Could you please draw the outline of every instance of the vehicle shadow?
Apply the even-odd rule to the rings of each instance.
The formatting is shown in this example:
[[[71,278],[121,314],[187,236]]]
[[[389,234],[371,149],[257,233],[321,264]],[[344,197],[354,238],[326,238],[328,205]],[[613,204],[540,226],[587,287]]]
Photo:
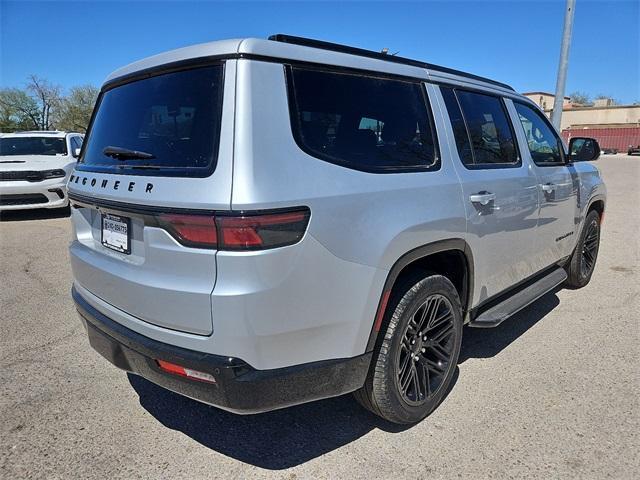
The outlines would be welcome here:
[[[463,342],[458,363],[460,364],[471,358],[489,358],[497,355],[545,317],[549,313],[561,303],[556,293],[562,289],[558,287],[545,295],[495,328],[484,329],[480,328],[465,327],[463,335]]]
[[[70,216],[70,208],[56,208],[54,209],[40,209],[18,210],[0,211],[0,221],[17,221],[40,220],[48,219],[65,218]]]
[[[391,433],[400,433],[412,427],[396,425],[385,421],[362,408],[350,394],[266,413],[246,416],[237,415],[197,402],[164,389],[138,376],[129,374],[129,382],[138,395],[141,406],[166,427],[179,431],[201,444],[217,452],[246,463],[266,469],[277,470],[299,465],[352,442],[376,428]],[[497,328],[491,329],[481,329],[465,328],[460,363],[472,358],[486,358],[494,356],[506,348],[560,303],[553,291]],[[457,369],[447,396],[456,383],[460,370]]]
[[[245,416],[233,414],[192,400],[159,387],[141,377],[129,373],[129,382],[138,395],[141,406],[165,426],[183,433],[203,445],[222,454],[252,465],[267,469],[278,470],[299,465],[354,441],[376,428],[389,432],[400,432],[411,427],[396,425],[383,420],[364,409],[349,395],[319,401],[265,413]]]

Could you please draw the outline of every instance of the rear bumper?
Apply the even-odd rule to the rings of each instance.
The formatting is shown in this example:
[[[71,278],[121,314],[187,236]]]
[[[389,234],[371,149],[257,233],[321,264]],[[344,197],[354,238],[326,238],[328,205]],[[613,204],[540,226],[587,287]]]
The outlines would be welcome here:
[[[86,328],[90,344],[94,349],[117,367],[139,375],[164,388],[194,399],[232,412],[245,414],[262,412],[348,393],[356,390],[364,384],[372,354],[368,353],[354,358],[330,360],[268,370],[256,370],[241,359],[198,352],[156,341],[133,331],[110,319],[87,303],[74,287],[72,294],[77,310]],[[207,383],[166,373],[157,366],[156,358],[213,375],[217,383]]]
[[[0,210],[15,210],[45,208],[57,208],[66,207],[69,203],[67,195],[66,178],[61,178],[45,180],[39,182],[17,181],[6,181],[0,182]]]

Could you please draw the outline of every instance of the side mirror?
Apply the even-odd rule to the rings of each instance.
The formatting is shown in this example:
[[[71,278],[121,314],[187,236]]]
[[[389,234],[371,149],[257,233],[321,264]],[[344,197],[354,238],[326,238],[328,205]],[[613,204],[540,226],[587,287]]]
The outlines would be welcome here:
[[[81,148],[75,148],[73,154],[73,155],[75,158],[79,158],[81,150]]]
[[[601,151],[596,139],[584,137],[572,137],[569,142],[569,157],[571,162],[588,161],[594,161],[599,158]]]

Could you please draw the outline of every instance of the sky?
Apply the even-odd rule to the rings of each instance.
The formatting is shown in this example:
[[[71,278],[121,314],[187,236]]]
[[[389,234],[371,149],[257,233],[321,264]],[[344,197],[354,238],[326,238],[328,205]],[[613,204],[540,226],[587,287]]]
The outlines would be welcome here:
[[[45,2],[0,0],[0,87],[23,86],[28,75],[33,73],[65,88],[87,83],[99,86],[110,72],[128,63],[169,49],[226,38],[251,37],[267,38],[273,32],[304,36],[376,50],[386,47],[400,55],[470,72],[510,84],[518,91],[554,91],[564,18],[565,0],[533,1],[387,1],[318,2],[310,1],[284,2],[219,2],[123,1]],[[593,96],[608,94],[624,104],[640,101],[640,1],[609,0],[605,1],[577,0],[566,92],[582,91]]]

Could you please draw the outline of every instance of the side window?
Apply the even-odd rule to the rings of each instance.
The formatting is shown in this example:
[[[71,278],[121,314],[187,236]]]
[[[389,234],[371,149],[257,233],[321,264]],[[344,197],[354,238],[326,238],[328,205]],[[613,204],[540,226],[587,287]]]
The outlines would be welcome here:
[[[508,119],[505,107],[501,98],[490,95],[456,89],[456,94],[466,125],[473,153],[474,166],[478,167],[492,165],[515,166],[520,164],[515,142],[515,137]]]
[[[443,96],[452,126],[455,140],[460,159],[464,165],[472,166],[474,162],[473,154],[469,137],[461,111],[454,90],[448,87],[441,87],[440,89]]]
[[[421,83],[400,80],[369,77],[361,75],[294,67],[287,67],[287,76],[292,124],[295,138],[300,147],[308,153],[321,159],[350,168],[372,172],[391,172],[434,169],[439,167],[435,135],[424,89]]]
[[[563,157],[562,153],[563,149],[561,141],[541,113],[523,103],[514,102],[514,104],[524,131],[530,153],[533,160],[539,166],[549,165],[563,164]]]

